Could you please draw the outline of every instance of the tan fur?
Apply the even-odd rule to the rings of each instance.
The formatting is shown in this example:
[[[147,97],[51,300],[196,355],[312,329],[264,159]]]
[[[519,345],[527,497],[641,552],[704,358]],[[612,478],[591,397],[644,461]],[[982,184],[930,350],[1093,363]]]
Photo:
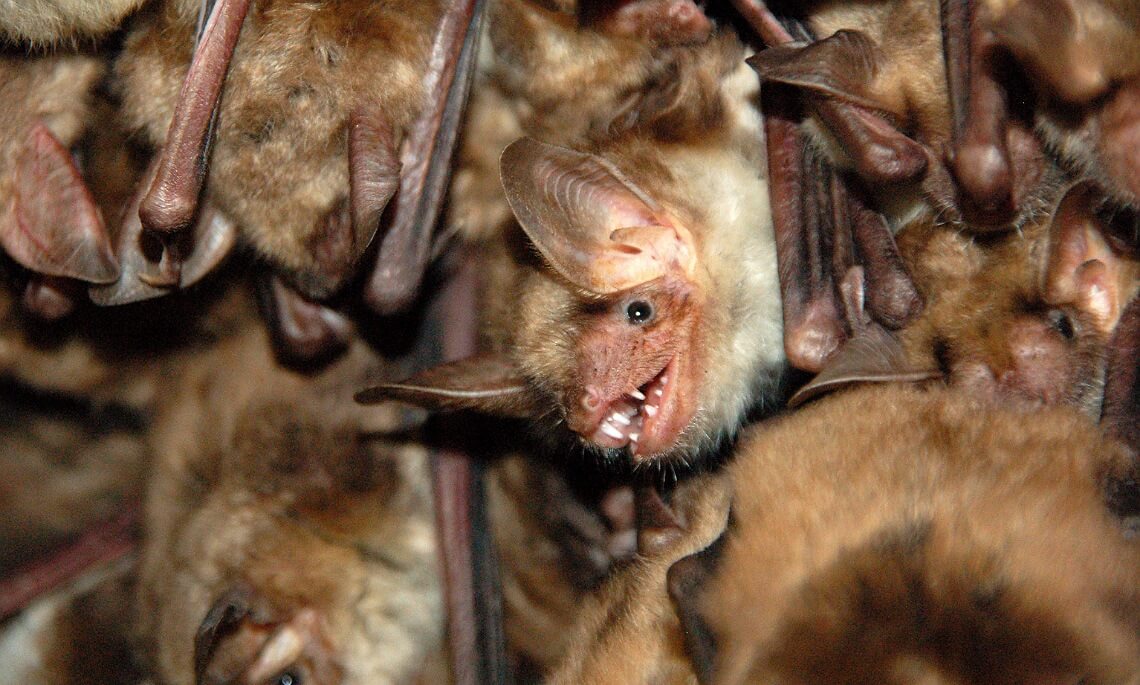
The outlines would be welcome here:
[[[1051,265],[1051,253],[1058,249],[1059,234],[1051,217],[1040,217],[1019,231],[997,236],[981,244],[949,227],[918,220],[903,230],[899,237],[900,250],[911,268],[927,306],[919,318],[900,333],[915,368],[946,367],[951,382],[975,393],[1000,394],[1007,400],[1063,403],[1085,409],[1091,416],[1099,416],[1106,349],[1116,321],[1104,322],[1077,293],[1051,296],[1051,284],[1068,277]],[[1114,256],[1101,291],[1127,305],[1140,291],[1140,263],[1123,253]],[[1071,325],[1073,339],[1066,340],[1060,330],[1049,330],[1063,319]]]
[[[350,403],[351,391],[366,374],[380,371],[374,356],[359,346],[331,368],[311,378],[276,367],[263,332],[256,327],[218,347],[181,375],[176,388],[170,388],[153,437],[157,466],[148,491],[146,541],[142,557],[138,612],[140,631],[157,680],[172,685],[193,683],[194,635],[211,605],[234,588],[248,588],[258,621],[303,628],[304,654],[325,664],[326,670],[308,671],[305,658],[293,665],[299,677],[318,684],[339,673],[343,683],[399,683],[414,677],[440,640],[442,614],[425,453],[417,446],[386,441],[380,436],[398,424],[399,413],[362,409]],[[247,624],[219,643],[209,673],[231,675],[250,668],[267,635],[257,622]]]
[[[0,35],[8,40],[25,41],[40,44],[51,44],[78,38],[98,37],[113,30],[132,12],[143,4],[143,0],[2,0],[0,4]]]
[[[96,681],[124,685],[143,682],[132,650],[130,625],[135,578],[135,561],[132,556],[92,569],[68,585],[38,600],[21,614],[6,622],[0,630],[0,661],[6,666],[0,673],[0,685],[78,685]]]
[[[390,123],[397,143],[424,102],[423,76],[426,71],[432,30],[441,15],[442,3],[407,0],[386,3],[281,0],[255,3],[246,20],[226,79],[206,193],[210,202],[237,222],[244,237],[261,255],[285,271],[302,272],[318,268],[311,247],[327,215],[348,206],[349,184],[347,129],[351,113],[359,107]],[[115,68],[123,92],[123,117],[156,145],[163,142],[192,51],[196,3],[170,1],[140,24],[131,34]]]
[[[534,458],[516,454],[502,459],[489,469],[486,479],[489,524],[500,564],[505,633],[508,647],[516,666],[546,672],[564,656],[572,638],[568,628],[581,612],[583,603],[602,575],[607,571],[610,551],[599,546],[590,548],[585,558],[577,558],[568,545],[569,528],[588,526],[600,537],[604,535],[600,513],[574,501],[556,470]],[[573,508],[565,519],[561,518],[567,506]]]
[[[1108,512],[1102,489],[1105,474],[1128,466],[1123,450],[1104,439],[1088,419],[1064,407],[1027,413],[990,406],[952,390],[920,390],[903,386],[876,386],[831,397],[785,419],[751,430],[732,465],[734,525],[714,576],[696,600],[719,649],[712,683],[837,682],[953,683],[1061,682],[1133,683],[1140,675],[1140,549]]]
[[[730,33],[720,33],[704,45],[647,50],[651,45],[565,28],[566,16],[524,3],[502,2],[491,29],[493,52],[487,78],[500,94],[478,98],[472,120],[477,126],[463,153],[468,166],[458,173],[455,216],[464,217],[469,206],[481,218],[463,225],[471,235],[497,236],[504,244],[486,246],[486,347],[505,351],[542,396],[541,406],[562,405],[554,420],[563,420],[582,387],[574,356],[584,324],[573,313],[589,300],[597,307],[617,304],[581,293],[538,259],[516,226],[501,223],[504,216],[501,194],[492,203],[475,193],[491,185],[487,178],[500,151],[483,146],[503,141],[484,132],[497,121],[543,140],[595,154],[611,163],[661,205],[695,238],[698,265],[691,308],[699,313],[689,347],[700,351],[686,386],[697,410],[674,445],[657,456],[685,459],[711,447],[736,430],[745,410],[773,394],[783,368],[778,291],[757,99],[757,80],[743,64],[744,49]],[[634,59],[620,69],[601,66],[635,48]],[[522,27],[541,36],[538,43],[512,41]],[[581,83],[576,69],[599,69],[591,83]],[[582,56],[582,61],[561,59],[566,53]]]
[[[570,651],[558,669],[546,682],[555,685],[626,683],[639,684],[696,683],[682,651],[679,624],[666,591],[666,574],[674,562],[704,548],[720,534],[727,522],[730,486],[723,474],[700,476],[678,487],[671,502],[685,528],[681,537],[650,556],[638,557],[608,581],[599,593],[591,598],[576,626]]]

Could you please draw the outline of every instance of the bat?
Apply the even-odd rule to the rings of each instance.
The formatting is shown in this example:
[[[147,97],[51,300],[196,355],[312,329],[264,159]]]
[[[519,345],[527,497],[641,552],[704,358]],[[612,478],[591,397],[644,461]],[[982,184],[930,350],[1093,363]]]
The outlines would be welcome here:
[[[26,41],[34,45],[48,45],[103,36],[120,26],[123,20],[143,4],[141,0],[101,0],[94,2],[83,0],[29,0],[28,2],[8,3],[0,10],[0,35],[8,41]]]
[[[376,238],[378,259],[364,297],[376,309],[387,314],[407,306],[415,294],[430,251],[432,226],[446,176],[450,147],[463,101],[478,18],[473,3],[318,4],[286,2],[262,3],[250,12],[248,1],[225,0],[214,5],[200,28],[197,47],[193,48],[194,21],[189,2],[170,2],[133,30],[115,67],[123,95],[123,117],[160,147],[153,176],[139,202],[140,229],[162,243],[165,272],[174,276],[187,255],[176,242],[197,219],[202,200],[237,225],[240,236],[294,289],[310,300],[324,300],[340,290],[365,267],[366,251]],[[376,237],[389,199],[395,203],[386,232]],[[374,85],[378,74],[386,80],[383,89]],[[179,284],[168,275],[167,287]]]
[[[1109,349],[1125,310],[1140,291],[1140,262],[1114,238],[1115,233],[1099,211],[1104,196],[1092,183],[1075,183],[1061,193],[1052,212],[1024,226],[1022,231],[996,236],[982,246],[958,231],[921,220],[900,232],[900,248],[927,302],[927,309],[911,324],[891,337],[869,322],[852,338],[852,348],[837,356],[834,363],[792,398],[793,406],[825,389],[852,381],[895,380],[898,369],[906,367],[916,376],[940,376],[978,396],[1000,397],[1003,401],[1046,405],[1066,404],[1082,409],[1092,418],[1100,418],[1106,378],[1127,367],[1125,362],[1108,364]],[[869,367],[879,363],[882,375]]]
[[[152,436],[156,465],[146,496],[147,536],[140,555],[138,621],[152,676],[166,683],[296,682],[331,683],[408,682],[440,645],[443,621],[426,456],[422,448],[385,435],[413,427],[401,412],[368,413],[342,401],[345,383],[359,383],[360,375],[384,370],[375,357],[359,343],[319,374],[305,376],[275,365],[262,329],[248,325],[190,362],[158,411]]]
[[[970,117],[963,133],[970,139],[963,147],[1003,160],[997,136],[1022,86],[1017,77],[1027,78],[1033,92],[1031,122],[1042,141],[1080,178],[1088,178],[1101,184],[1115,203],[1135,207],[1140,189],[1139,163],[1133,152],[1140,125],[1134,113],[1140,86],[1140,62],[1135,55],[1140,43],[1140,15],[1133,3],[1106,0],[1085,3],[1031,0],[1017,3],[987,2],[964,3],[961,11],[971,13],[974,30],[968,35],[977,43],[968,59],[972,65],[969,84]],[[1002,172],[984,167],[981,181],[1001,179]],[[969,154],[961,160],[963,168],[973,162]]]
[[[670,602],[667,586],[668,571],[676,562],[704,549],[718,537],[727,525],[731,490],[724,474],[706,474],[679,485],[667,506],[658,498],[653,508],[660,518],[642,517],[640,524],[639,557],[609,579],[602,588],[589,599],[573,629],[570,651],[547,681],[552,684],[587,683],[694,683],[689,657],[680,649],[680,621]],[[656,537],[658,543],[647,548],[643,543],[647,537]],[[656,498],[656,493],[650,492],[642,496]]]
[[[693,671],[702,683],[825,682],[1129,682],[1140,673],[1137,615],[1140,549],[1106,501],[1110,483],[1126,483],[1136,464],[1120,444],[1106,438],[1088,417],[1068,407],[1008,408],[955,389],[884,384],[843,392],[748,433],[728,470],[733,487],[731,522],[720,540],[705,551],[675,563],[667,575]]]
[[[493,413],[549,418],[564,423],[588,445],[615,453],[626,447],[634,461],[693,458],[731,434],[750,406],[776,396],[783,368],[775,266],[759,137],[759,121],[752,104],[755,81],[741,64],[743,49],[726,34],[712,43],[680,52],[688,62],[677,78],[696,93],[672,102],[660,115],[669,121],[703,122],[697,131],[669,125],[670,138],[662,141],[648,102],[643,103],[639,125],[584,149],[572,149],[524,138],[508,146],[501,156],[501,175],[506,198],[522,229],[523,253],[513,255],[518,266],[501,270],[511,280],[490,290],[519,294],[507,321],[492,313],[487,317],[507,324],[495,351],[430,370],[405,382],[362,391],[357,398],[364,403],[396,398],[438,409],[474,408]],[[721,197],[738,198],[726,215]]]
[[[89,93],[105,71],[97,57],[62,53],[50,56],[18,58],[14,56],[0,57],[0,94],[3,98],[4,125],[0,129],[0,192],[4,199],[0,209],[0,248],[25,271],[22,300],[26,309],[45,319],[58,319],[71,312],[81,289],[79,283],[105,283],[117,280],[119,273],[101,211],[92,196],[68,148],[78,143],[91,121],[93,104]]]

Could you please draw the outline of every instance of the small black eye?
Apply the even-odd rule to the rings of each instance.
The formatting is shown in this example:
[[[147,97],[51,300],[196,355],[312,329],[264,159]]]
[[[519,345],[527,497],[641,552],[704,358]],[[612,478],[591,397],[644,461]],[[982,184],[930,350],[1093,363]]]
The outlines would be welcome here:
[[[653,308],[649,303],[641,300],[631,302],[625,310],[630,323],[639,325],[648,322],[653,316]]]
[[[303,685],[303,679],[296,673],[292,671],[285,671],[272,680],[272,685]]]
[[[1050,310],[1049,315],[1050,325],[1062,335],[1067,340],[1074,340],[1076,333],[1071,318],[1061,310]]]

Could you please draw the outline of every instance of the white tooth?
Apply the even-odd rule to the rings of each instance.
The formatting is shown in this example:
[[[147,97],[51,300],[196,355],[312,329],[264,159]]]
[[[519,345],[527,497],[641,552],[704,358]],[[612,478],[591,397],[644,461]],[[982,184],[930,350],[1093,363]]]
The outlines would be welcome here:
[[[616,427],[607,421],[602,424],[601,427],[602,432],[611,437],[616,439],[620,439],[624,437],[623,433]]]
[[[611,420],[624,425],[630,425],[631,421],[627,416],[619,412],[615,411],[611,418]]]
[[[655,395],[659,397],[663,396],[663,388],[658,387],[654,391]]]
[[[668,378],[665,374],[660,377],[660,384],[663,388],[668,382]]]
[[[639,389],[635,389],[628,394],[635,399],[641,401],[645,401],[646,397]]]
[[[638,441],[639,435],[638,433],[630,433],[629,438],[631,441],[636,443]]]
[[[647,416],[652,417],[656,415],[658,409],[655,405],[645,404],[643,408]]]

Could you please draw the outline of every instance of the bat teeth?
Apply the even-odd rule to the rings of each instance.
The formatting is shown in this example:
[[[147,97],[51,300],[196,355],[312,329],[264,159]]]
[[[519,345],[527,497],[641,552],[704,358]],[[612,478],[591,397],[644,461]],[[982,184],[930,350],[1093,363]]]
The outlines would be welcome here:
[[[659,397],[663,397],[663,388],[659,387],[654,389],[654,394]]]
[[[639,401],[644,401],[647,397],[639,389],[635,389],[628,394],[633,398]]]
[[[611,437],[617,439],[621,439],[625,437],[622,431],[607,421],[602,423],[601,428],[602,432]]]
[[[657,406],[651,404],[647,404],[642,408],[647,416],[652,418],[656,415],[658,410]]]
[[[639,437],[639,433],[634,432],[629,434],[629,437],[630,441],[635,443],[638,441]]]
[[[619,411],[615,411],[611,417],[611,420],[626,426],[630,425],[631,419],[627,416]]]

